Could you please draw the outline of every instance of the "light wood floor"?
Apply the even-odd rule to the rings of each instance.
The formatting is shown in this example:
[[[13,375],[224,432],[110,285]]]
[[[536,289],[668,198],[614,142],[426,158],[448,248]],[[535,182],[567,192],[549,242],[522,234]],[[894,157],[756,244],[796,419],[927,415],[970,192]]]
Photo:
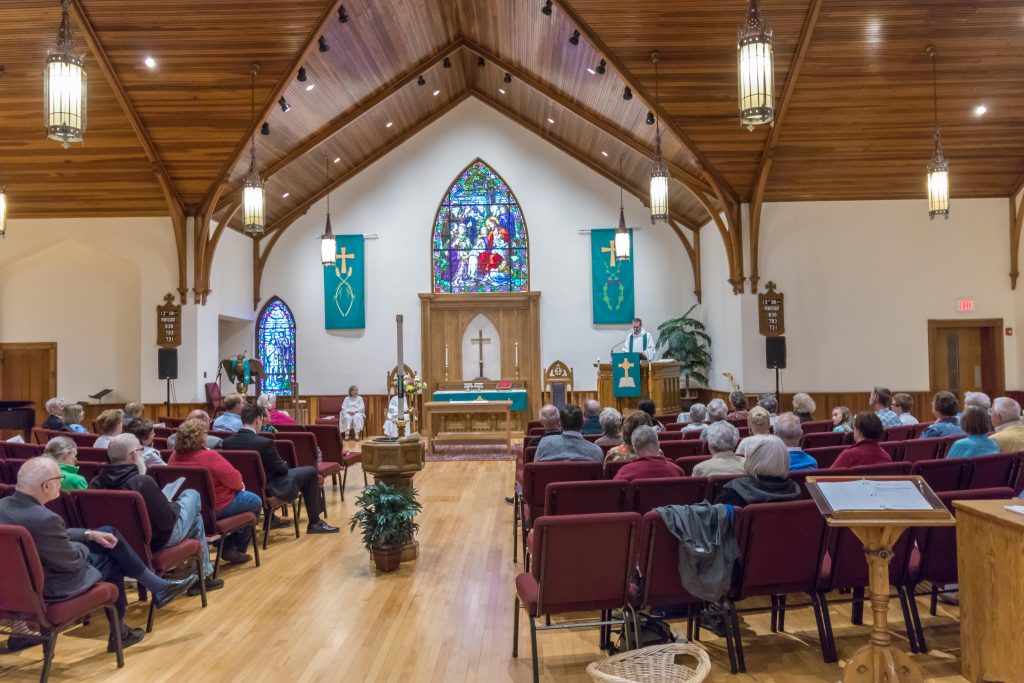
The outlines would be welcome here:
[[[512,464],[508,462],[429,463],[415,481],[423,504],[420,559],[390,575],[377,575],[354,533],[295,538],[286,530],[274,531],[260,569],[250,565],[225,571],[226,588],[210,594],[208,609],[200,609],[199,598],[182,598],[159,613],[155,631],[126,652],[126,667],[119,671],[106,651],[103,618],[60,636],[51,680],[119,681],[530,681],[529,630],[524,626],[519,660],[511,658],[512,580],[521,567],[511,562],[511,508],[501,501],[511,488]],[[789,611],[786,634],[770,634],[767,615],[747,615],[744,630],[748,675],[730,676],[723,642],[708,634],[705,643],[715,665],[715,681],[836,681],[842,678],[841,666],[868,638],[869,626],[850,626],[848,607],[835,606],[832,613],[841,665],[822,664],[810,608]],[[586,663],[603,657],[597,646],[597,630],[539,634],[542,679],[584,683]],[[929,681],[959,681],[959,634],[955,608],[940,607],[939,617],[929,617],[923,599],[920,604],[932,653],[915,657]],[[38,680],[42,650],[37,648],[16,655],[0,654],[0,680],[16,683]],[[345,503],[329,485],[330,522],[340,526],[348,520],[361,476],[351,476]],[[898,644],[906,646],[902,619],[896,608],[890,617]],[[144,624],[145,605],[131,604],[127,621],[135,626]]]

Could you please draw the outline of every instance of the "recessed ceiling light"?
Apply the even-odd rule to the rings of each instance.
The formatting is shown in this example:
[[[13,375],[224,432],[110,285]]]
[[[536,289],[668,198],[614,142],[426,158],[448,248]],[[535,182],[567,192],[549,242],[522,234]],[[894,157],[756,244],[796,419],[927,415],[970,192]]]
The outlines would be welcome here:
[[[386,125],[385,127],[387,128],[391,128],[393,126],[393,122],[389,121]]]
[[[498,88],[498,92],[503,95],[507,94],[506,93],[505,89],[501,88]]]
[[[285,192],[284,194],[283,192],[282,198],[286,198],[289,197],[290,193],[291,192]]]
[[[152,56],[147,56],[144,60],[144,64],[149,68],[154,68],[158,65],[156,61]]]
[[[342,160],[340,159],[342,158],[338,157],[333,160],[333,163],[338,163]]]
[[[433,92],[433,96],[435,96],[435,97],[439,95],[441,91],[440,90],[436,90]]]
[[[595,69],[591,67],[588,67],[587,70],[591,75],[596,75],[597,73]]]
[[[305,89],[307,92],[312,90],[315,88],[315,84],[309,83],[305,88]]]
[[[554,124],[555,122],[553,118],[548,117],[546,121],[550,124]]]
[[[976,116],[981,116],[987,112],[987,107],[982,104],[975,107],[974,112]]]
[[[609,156],[607,152],[602,150],[601,153],[604,157],[608,157]]]

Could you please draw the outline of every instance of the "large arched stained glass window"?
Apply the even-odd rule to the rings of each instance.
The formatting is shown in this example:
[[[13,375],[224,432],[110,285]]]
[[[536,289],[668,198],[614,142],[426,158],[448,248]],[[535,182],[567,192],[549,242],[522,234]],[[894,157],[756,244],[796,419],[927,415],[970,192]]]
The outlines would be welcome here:
[[[521,209],[512,192],[502,178],[478,158],[456,178],[443,199],[435,220],[432,239],[433,291],[439,293],[517,292],[529,290],[528,263],[528,236]]]
[[[282,396],[291,396],[296,374],[296,330],[294,317],[290,309],[281,299],[274,297],[263,308],[257,320],[256,335],[258,358],[263,365],[266,376],[259,388],[261,393],[266,393]]]

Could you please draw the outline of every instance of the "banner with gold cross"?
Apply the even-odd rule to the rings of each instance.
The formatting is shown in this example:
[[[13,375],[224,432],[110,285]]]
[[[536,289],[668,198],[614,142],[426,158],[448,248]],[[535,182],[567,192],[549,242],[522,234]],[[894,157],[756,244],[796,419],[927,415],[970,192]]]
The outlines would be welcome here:
[[[640,353],[617,352],[612,354],[613,384],[613,396],[618,397],[640,397],[642,388]]]
[[[361,329],[365,327],[365,284],[364,235],[358,235],[339,235],[335,237],[336,244],[335,263],[324,267],[324,283],[325,329]]]
[[[620,259],[615,256],[614,229],[593,229],[591,233],[592,273],[592,307],[594,324],[607,324],[630,323],[634,316],[634,271],[633,260],[629,258]],[[630,228],[630,254],[633,254],[632,242],[634,237]]]

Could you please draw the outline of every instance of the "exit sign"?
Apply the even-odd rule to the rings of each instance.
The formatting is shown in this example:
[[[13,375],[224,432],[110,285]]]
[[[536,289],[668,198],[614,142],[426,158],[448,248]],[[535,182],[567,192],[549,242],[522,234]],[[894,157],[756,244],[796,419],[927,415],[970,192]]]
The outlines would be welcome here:
[[[970,312],[974,311],[975,307],[975,303],[973,299],[959,299],[958,302],[958,312]]]

